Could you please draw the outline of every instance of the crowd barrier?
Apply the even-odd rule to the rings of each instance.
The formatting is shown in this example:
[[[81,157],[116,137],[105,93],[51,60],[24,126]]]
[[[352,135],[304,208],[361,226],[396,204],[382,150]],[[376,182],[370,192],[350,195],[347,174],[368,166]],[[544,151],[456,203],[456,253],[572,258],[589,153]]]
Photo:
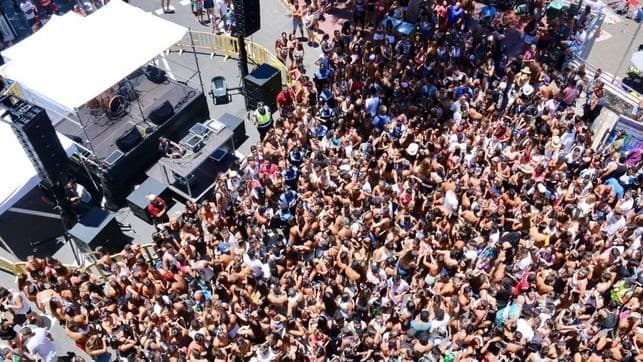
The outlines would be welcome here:
[[[15,276],[26,273],[25,272],[24,267],[24,263],[14,263],[4,258],[0,257],[0,270],[1,270]]]
[[[641,95],[630,87],[622,83],[622,80],[611,74],[604,71],[602,71],[601,78],[604,84],[604,89],[609,93],[617,97],[622,101],[626,103],[632,108],[629,109],[634,109],[638,107]],[[586,71],[586,75],[587,79],[592,79],[598,67],[579,57],[575,56],[571,63],[572,65],[577,67],[581,64],[584,64]]]
[[[19,85],[19,84],[14,82],[10,84],[3,94],[10,94],[22,99],[23,98],[23,93]]]
[[[15,276],[26,274],[25,262],[18,262],[14,263],[4,258],[0,257],[0,270],[1,270]],[[94,258],[94,261],[81,267],[80,269],[96,276],[104,280],[110,275],[109,271],[103,269]],[[141,244],[141,248],[143,251],[143,255],[146,261],[153,263],[159,258],[154,249],[154,244]],[[115,262],[123,261],[123,252],[109,256]],[[83,257],[88,260],[93,258],[91,254],[87,254]],[[64,265],[68,268],[76,268],[74,265]]]
[[[181,54],[192,49],[192,43],[193,41],[195,50],[203,52],[209,53],[211,58],[217,55],[223,55],[226,59],[232,57],[238,57],[240,48],[239,43],[237,38],[226,35],[220,35],[204,32],[191,31],[183,40],[176,44],[177,51]],[[292,81],[288,72],[286,65],[267,49],[261,45],[251,41],[247,40],[245,41],[247,55],[249,60],[256,64],[261,64],[266,63],[278,69],[282,74],[282,78],[287,84],[292,85]],[[190,33],[192,38],[190,40]]]

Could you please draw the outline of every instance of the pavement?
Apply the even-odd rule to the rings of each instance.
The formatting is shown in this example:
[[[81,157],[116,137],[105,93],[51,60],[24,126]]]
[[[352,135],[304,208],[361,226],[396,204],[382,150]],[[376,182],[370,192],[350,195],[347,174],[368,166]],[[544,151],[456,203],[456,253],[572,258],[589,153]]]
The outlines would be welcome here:
[[[603,10],[607,13],[606,18],[601,28],[601,34],[594,43],[592,50],[587,60],[591,64],[602,69],[605,72],[610,73],[622,78],[627,74],[627,69],[629,65],[629,61],[633,53],[637,51],[639,46],[643,44],[643,31],[638,31],[640,28],[639,24],[630,19],[616,14],[611,9],[607,8]],[[622,66],[618,69],[622,59]]]

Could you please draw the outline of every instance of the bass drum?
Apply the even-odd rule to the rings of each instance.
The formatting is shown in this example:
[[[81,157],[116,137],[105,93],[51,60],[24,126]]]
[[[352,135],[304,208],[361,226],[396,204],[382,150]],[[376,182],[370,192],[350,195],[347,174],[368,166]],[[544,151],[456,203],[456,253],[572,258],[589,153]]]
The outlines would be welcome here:
[[[120,95],[112,96],[109,100],[106,108],[106,112],[109,118],[114,119],[119,118],[125,115],[127,111],[128,102],[124,97]]]

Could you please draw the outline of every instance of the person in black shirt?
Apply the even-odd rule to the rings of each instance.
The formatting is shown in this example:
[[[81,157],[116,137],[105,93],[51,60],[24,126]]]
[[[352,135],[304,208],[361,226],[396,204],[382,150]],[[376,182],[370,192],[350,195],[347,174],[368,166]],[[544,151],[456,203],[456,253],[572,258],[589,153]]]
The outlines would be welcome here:
[[[160,137],[159,140],[159,148],[158,146],[159,151],[164,157],[175,158],[180,158],[185,154],[185,150],[181,146],[175,142],[170,140],[165,137]]]

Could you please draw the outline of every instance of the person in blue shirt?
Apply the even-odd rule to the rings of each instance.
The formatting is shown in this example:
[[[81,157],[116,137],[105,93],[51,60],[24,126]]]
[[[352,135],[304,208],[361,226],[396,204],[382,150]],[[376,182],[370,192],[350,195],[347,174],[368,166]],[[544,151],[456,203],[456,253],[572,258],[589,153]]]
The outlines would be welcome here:
[[[416,334],[420,332],[428,331],[430,328],[431,324],[429,320],[429,312],[425,310],[424,309],[421,313],[420,311],[419,319],[417,318],[411,321],[410,326],[411,324],[411,328],[416,331]]]
[[[625,190],[623,186],[616,178],[610,178],[603,182],[607,185],[611,186],[612,189],[616,195],[619,200],[623,197]]]
[[[460,2],[456,2],[454,5],[450,6],[447,10],[447,24],[450,28],[458,24],[462,20],[464,15],[464,11],[461,7],[461,6]]]
[[[373,126],[379,130],[379,131],[383,131],[387,124],[391,121],[390,117],[387,113],[387,107],[383,105],[380,105],[377,115],[375,115],[372,121]]]

